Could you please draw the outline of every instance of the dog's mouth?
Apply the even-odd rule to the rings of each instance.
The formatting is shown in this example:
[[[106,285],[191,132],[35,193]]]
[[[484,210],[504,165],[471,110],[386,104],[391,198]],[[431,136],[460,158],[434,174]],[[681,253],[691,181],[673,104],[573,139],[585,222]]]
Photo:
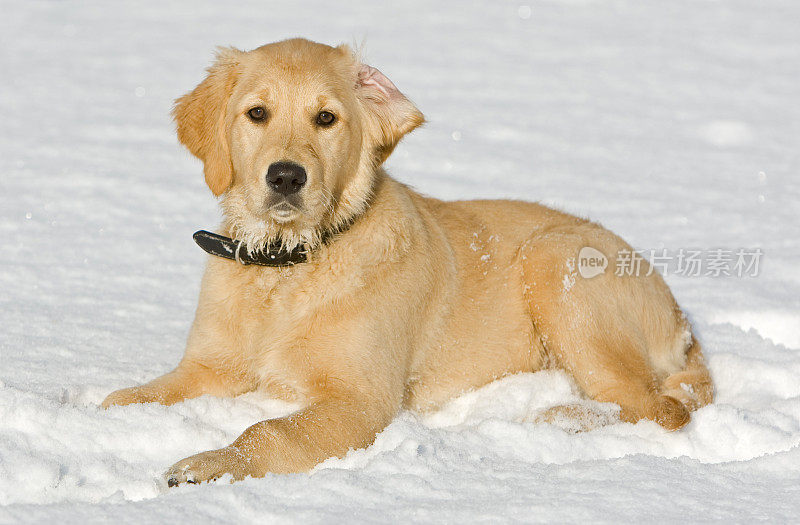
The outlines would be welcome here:
[[[280,224],[284,224],[290,222],[298,217],[301,212],[297,207],[286,200],[281,201],[268,207],[268,212],[271,218],[276,222]]]

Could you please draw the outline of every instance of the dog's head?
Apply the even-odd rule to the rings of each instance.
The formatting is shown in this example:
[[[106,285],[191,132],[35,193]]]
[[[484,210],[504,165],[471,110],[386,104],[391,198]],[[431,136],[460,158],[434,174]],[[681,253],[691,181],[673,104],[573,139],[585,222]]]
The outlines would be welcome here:
[[[191,92],[178,99],[173,112],[180,141],[204,163],[205,181],[216,196],[222,195],[222,205],[231,234],[256,249],[271,241],[280,241],[289,249],[303,242],[316,244],[322,231],[341,227],[367,209],[378,166],[387,158],[402,137],[425,121],[422,113],[379,71],[361,63],[346,46],[332,47],[300,39],[294,39],[267,45],[246,53],[229,47],[219,51],[216,62],[209,68],[207,77]]]

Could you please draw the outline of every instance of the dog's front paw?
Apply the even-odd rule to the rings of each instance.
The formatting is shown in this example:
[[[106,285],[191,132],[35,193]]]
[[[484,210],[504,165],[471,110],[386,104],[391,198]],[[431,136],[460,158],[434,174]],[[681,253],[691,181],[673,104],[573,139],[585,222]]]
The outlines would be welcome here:
[[[215,480],[229,473],[235,480],[240,480],[253,473],[247,468],[248,462],[235,447],[230,446],[221,449],[204,452],[191,456],[176,463],[163,475],[169,487],[173,487],[183,483],[197,483]]]
[[[131,387],[115,391],[108,395],[100,405],[104,408],[109,408],[110,406],[117,405],[121,406],[130,404],[151,402],[154,401],[141,387]]]

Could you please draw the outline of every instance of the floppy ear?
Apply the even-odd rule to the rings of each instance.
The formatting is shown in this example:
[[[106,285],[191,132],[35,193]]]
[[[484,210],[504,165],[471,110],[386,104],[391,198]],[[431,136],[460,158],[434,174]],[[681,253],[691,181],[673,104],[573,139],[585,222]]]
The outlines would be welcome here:
[[[191,92],[177,99],[172,113],[177,126],[178,139],[189,151],[203,162],[205,178],[207,184],[215,196],[219,196],[230,186],[233,176],[233,170],[231,162],[226,121],[226,112],[228,101],[236,81],[238,60],[242,52],[233,48],[222,48],[218,50],[215,63],[208,69],[208,76]]]
[[[402,137],[425,122],[423,115],[410,100],[405,97],[389,79],[378,70],[368,65],[360,64],[358,68],[358,76],[356,88],[358,97],[364,107],[372,115],[370,130],[376,145],[376,152],[379,164],[383,162],[391,153]]]

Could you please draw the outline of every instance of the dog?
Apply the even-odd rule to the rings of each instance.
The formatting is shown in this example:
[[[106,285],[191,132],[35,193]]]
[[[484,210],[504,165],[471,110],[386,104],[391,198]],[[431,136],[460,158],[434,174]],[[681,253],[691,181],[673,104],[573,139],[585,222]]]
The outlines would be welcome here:
[[[382,166],[402,137],[424,123],[423,114],[383,73],[361,62],[347,46],[334,47],[295,38],[247,51],[221,48],[205,79],[192,91],[177,100],[173,113],[180,142],[203,163],[206,184],[221,203],[225,218],[219,229],[236,249],[235,259],[212,256],[207,262],[196,313],[183,358],[174,370],[148,383],[110,393],[101,406],[154,402],[169,405],[202,395],[231,396],[258,390],[305,407],[286,417],[256,422],[228,447],[199,453],[176,463],[164,474],[169,485],[212,480],[229,473],[233,479],[307,471],[325,459],[369,446],[401,410],[430,411],[457,395],[507,375],[553,367],[567,371],[589,399],[619,404],[619,418],[628,423],[650,418],[669,431],[686,426],[692,411],[713,401],[713,385],[697,339],[663,279],[642,259],[643,272],[629,275],[606,271],[585,279],[576,270],[579,251],[589,246],[613,267],[630,245],[598,224],[535,203],[497,200],[446,202],[422,195],[388,175]],[[288,261],[278,265],[247,264],[267,253]],[[575,407],[554,407],[570,413]]]

